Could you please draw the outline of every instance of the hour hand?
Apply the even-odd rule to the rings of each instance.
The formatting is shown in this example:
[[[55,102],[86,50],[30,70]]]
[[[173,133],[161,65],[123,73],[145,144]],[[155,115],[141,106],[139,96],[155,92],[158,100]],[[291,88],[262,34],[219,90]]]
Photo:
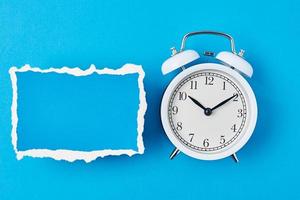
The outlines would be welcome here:
[[[192,97],[190,96],[188,96],[194,103],[200,107],[205,111],[206,109],[201,103]]]

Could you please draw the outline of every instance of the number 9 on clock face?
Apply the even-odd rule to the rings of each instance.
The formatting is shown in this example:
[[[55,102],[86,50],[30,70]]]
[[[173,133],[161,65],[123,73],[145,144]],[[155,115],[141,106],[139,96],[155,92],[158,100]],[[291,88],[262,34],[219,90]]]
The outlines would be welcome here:
[[[235,153],[247,142],[251,135],[255,126],[257,115],[257,107],[255,97],[253,91],[245,79],[238,73],[228,67],[222,65],[209,63],[197,65],[187,69],[182,72],[173,79],[166,91],[163,98],[161,108],[162,123],[167,135],[171,141],[179,150],[188,155],[199,159],[212,160],[223,158],[231,155]]]

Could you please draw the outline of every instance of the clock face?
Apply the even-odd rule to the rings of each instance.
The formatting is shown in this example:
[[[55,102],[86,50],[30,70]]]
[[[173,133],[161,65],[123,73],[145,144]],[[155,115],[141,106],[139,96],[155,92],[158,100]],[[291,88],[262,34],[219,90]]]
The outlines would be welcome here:
[[[240,138],[243,137],[249,121],[249,107],[247,104],[247,94],[244,88],[234,77],[227,73],[220,70],[211,70],[199,70],[189,74],[180,80],[178,84],[173,89],[170,94],[168,102],[168,122],[174,136],[181,144],[190,150],[200,153],[212,154],[225,151],[239,141]]]

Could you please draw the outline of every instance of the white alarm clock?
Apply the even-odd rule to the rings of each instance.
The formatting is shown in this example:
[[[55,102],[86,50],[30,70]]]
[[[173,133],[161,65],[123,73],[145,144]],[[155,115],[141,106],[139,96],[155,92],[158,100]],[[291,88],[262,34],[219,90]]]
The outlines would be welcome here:
[[[227,157],[232,155],[238,163],[236,152],[242,148],[247,142],[253,133],[256,124],[257,116],[257,105],[255,96],[252,89],[243,76],[251,77],[253,72],[251,65],[243,58],[244,51],[236,52],[233,38],[229,35],[224,33],[209,31],[199,31],[186,34],[183,38],[180,51],[178,53],[175,48],[172,48],[172,57],[166,60],[162,66],[162,73],[166,74],[179,68],[183,69],[171,82],[164,93],[161,104],[161,121],[166,134],[175,147],[170,157],[171,159],[181,152],[194,158],[205,160],[215,160]],[[230,40],[231,46],[231,52],[224,51],[219,53],[215,56],[213,52],[205,52],[204,55],[213,57],[216,62],[196,64],[186,68],[186,65],[197,60],[200,56],[195,50],[184,50],[186,39],[192,35],[209,34],[225,37]]]

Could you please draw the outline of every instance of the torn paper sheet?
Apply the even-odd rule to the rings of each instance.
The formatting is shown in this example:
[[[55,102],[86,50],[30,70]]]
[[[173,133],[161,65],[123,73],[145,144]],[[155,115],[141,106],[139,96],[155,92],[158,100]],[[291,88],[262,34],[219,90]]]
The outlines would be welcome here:
[[[12,144],[18,160],[26,156],[41,158],[52,158],[56,160],[64,160],[72,162],[76,160],[92,161],[99,157],[103,157],[111,155],[125,155],[144,154],[144,147],[142,134],[144,129],[144,116],[147,108],[146,97],[143,81],[145,74],[141,66],[131,64],[127,64],[118,69],[97,69],[93,64],[86,71],[79,68],[70,68],[69,67],[42,69],[26,65],[20,68],[15,67],[11,67],[9,71],[12,83],[13,96],[11,109],[12,115]],[[65,141],[59,137],[65,137],[74,143],[72,144],[58,143],[58,141]],[[132,79],[132,75],[136,75],[137,79]],[[133,121],[128,120],[134,117]],[[136,93],[136,98],[132,95]],[[135,101],[137,104],[135,108]]]

